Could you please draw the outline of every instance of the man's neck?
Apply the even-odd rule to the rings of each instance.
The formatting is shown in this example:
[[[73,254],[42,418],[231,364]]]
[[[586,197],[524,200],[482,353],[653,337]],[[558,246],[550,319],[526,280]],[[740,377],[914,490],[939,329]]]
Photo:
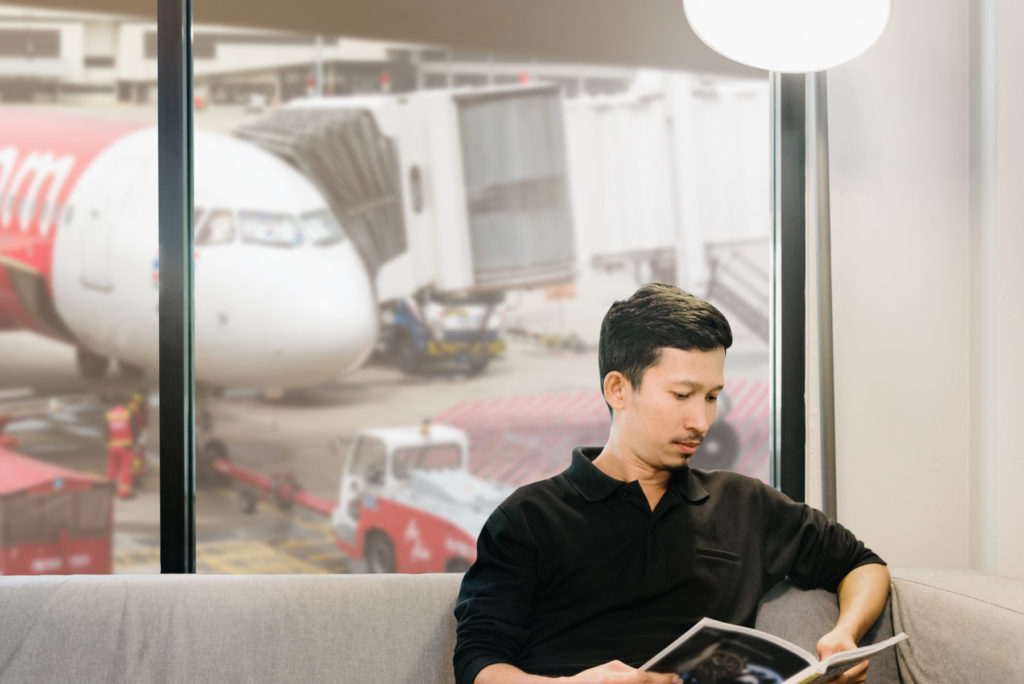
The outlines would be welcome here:
[[[672,472],[654,467],[646,463],[633,452],[616,441],[613,432],[601,453],[592,461],[596,467],[610,477],[625,482],[638,481],[649,503],[652,511],[667,489]]]

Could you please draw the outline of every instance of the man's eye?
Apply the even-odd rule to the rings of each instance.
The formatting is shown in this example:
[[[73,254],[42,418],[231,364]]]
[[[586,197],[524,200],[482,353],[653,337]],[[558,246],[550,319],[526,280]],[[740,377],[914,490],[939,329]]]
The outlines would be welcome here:
[[[708,395],[707,397],[707,401],[710,402],[717,402],[718,396],[716,395]]]
[[[675,397],[678,399],[688,399],[690,396],[690,394],[686,394],[674,393]]]

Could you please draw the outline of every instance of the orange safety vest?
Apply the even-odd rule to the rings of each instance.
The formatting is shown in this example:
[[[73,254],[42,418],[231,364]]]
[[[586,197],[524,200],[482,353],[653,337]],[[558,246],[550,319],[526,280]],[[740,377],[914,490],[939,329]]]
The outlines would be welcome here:
[[[108,447],[129,447],[133,445],[132,427],[130,417],[130,412],[124,406],[118,405],[109,410],[106,414],[108,434]]]

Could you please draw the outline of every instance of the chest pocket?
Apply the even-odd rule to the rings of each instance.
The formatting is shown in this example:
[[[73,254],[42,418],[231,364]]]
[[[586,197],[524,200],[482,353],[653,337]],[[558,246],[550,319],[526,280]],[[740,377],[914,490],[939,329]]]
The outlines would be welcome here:
[[[731,562],[737,564],[741,561],[739,555],[730,551],[708,547],[702,547],[698,546],[695,550],[699,560],[706,559],[714,559]]]

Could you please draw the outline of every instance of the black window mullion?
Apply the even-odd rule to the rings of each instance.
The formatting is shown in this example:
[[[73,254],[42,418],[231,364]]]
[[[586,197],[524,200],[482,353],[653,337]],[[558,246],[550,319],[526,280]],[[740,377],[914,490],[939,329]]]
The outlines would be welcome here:
[[[773,172],[773,204],[774,216],[772,233],[773,269],[771,307],[770,355],[771,477],[773,484],[796,501],[805,501],[805,339],[806,207],[806,75],[771,73]]]
[[[159,151],[159,344],[161,573],[194,573],[196,568],[195,549],[195,427],[193,297],[193,129],[192,106],[192,0],[158,0],[158,129]]]

